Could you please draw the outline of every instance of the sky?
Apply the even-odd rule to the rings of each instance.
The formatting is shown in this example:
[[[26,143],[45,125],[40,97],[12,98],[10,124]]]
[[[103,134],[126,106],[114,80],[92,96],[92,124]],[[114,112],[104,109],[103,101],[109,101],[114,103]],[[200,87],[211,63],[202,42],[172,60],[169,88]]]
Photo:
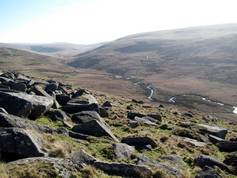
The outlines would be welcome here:
[[[0,42],[13,43],[40,43],[63,42],[82,44],[89,44],[109,41],[132,34],[143,32],[155,31],[206,25],[232,23],[237,23],[237,13],[236,9],[237,5],[237,0],[0,0]]]

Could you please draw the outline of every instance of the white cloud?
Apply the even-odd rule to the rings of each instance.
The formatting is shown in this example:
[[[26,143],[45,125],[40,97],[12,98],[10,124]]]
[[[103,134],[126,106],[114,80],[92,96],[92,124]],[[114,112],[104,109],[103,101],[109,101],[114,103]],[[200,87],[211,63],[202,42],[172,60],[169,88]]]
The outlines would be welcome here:
[[[237,3],[235,0],[156,0],[100,0],[78,1],[74,0],[70,5],[58,8],[51,13],[48,17],[42,17],[42,20],[33,21],[9,32],[5,33],[0,33],[0,39],[4,42],[34,42],[41,43],[62,41],[76,43],[93,43],[115,39],[126,35],[141,32],[184,27],[202,25],[228,23],[235,22],[237,18],[237,11],[235,10]]]

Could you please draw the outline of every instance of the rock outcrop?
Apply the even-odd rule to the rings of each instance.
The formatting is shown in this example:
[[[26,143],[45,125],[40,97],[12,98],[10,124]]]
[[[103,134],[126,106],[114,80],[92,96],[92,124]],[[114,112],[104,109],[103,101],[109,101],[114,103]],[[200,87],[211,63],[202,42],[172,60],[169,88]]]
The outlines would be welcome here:
[[[28,130],[24,130],[19,128],[3,128],[1,129],[0,130],[0,150],[1,160],[7,161],[12,161],[23,158],[44,156],[45,154],[41,149],[41,143],[38,137],[34,135],[32,131]]]
[[[54,103],[52,98],[40,96],[31,95],[23,93],[4,92],[0,92],[0,107],[4,108],[8,113],[22,117],[28,117],[32,119],[36,119],[38,117],[42,115],[48,110],[52,107],[53,103]],[[17,103],[15,104],[12,103]]]

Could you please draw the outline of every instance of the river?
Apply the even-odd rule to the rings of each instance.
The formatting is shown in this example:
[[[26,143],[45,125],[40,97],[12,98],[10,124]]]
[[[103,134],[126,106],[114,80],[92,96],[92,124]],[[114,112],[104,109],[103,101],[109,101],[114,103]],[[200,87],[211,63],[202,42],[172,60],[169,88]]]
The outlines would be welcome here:
[[[234,109],[233,113],[236,114],[237,114],[237,107],[233,106],[235,107],[233,107]]]
[[[147,89],[151,90],[150,91],[150,93],[148,97],[149,100],[152,100],[152,97],[154,93],[154,91],[150,85],[146,87],[148,88]]]

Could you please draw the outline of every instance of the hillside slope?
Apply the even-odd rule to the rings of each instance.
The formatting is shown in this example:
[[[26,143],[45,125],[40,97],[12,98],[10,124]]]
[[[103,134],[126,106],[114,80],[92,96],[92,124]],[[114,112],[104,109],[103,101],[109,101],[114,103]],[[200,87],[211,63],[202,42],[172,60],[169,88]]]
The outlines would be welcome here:
[[[10,48],[0,48],[0,71],[14,71],[21,72],[28,75],[38,78],[50,79],[54,79],[62,82],[66,82],[74,85],[90,89],[112,94],[129,98],[136,98],[145,99],[145,96],[143,92],[139,87],[135,87],[131,82],[119,79],[115,79],[112,75],[105,72],[96,70],[88,69],[78,69],[64,64],[64,60],[60,58],[46,56],[41,54],[38,54],[27,51]]]
[[[231,24],[227,25],[221,25],[162,31],[138,34],[129,36],[122,38],[91,51],[78,55],[70,65],[82,68],[93,68],[103,70],[117,75],[121,75],[127,77],[133,77],[142,79],[146,83],[150,83],[159,89],[176,94],[193,93],[206,96],[226,103],[233,104],[237,101],[237,52],[236,48],[237,44],[237,24]]]
[[[137,178],[180,178],[223,177],[234,178],[237,174],[236,156],[237,146],[236,120],[222,120],[199,113],[183,111],[176,108],[136,101],[74,87],[51,79],[47,81],[35,79],[16,72],[0,73],[0,152],[1,156],[0,173],[0,178],[57,178],[61,177],[70,178],[114,178],[124,177]]]
[[[97,44],[85,45],[66,43],[57,43],[39,44],[35,44],[17,43],[0,43],[0,47],[5,47],[28,51],[51,56],[56,57],[65,58],[67,59],[75,55],[77,55],[96,48],[102,45],[103,44]]]

